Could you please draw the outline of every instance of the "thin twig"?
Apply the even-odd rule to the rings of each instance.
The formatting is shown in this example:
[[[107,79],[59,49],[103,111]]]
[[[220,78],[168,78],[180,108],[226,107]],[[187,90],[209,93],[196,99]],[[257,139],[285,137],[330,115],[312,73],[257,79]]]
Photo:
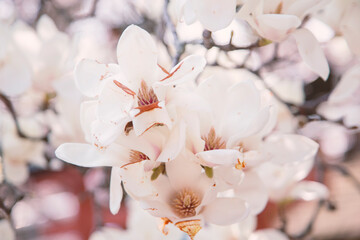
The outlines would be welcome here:
[[[166,25],[170,30],[172,34],[175,48],[176,50],[176,52],[173,58],[173,66],[174,66],[178,63],[180,59],[182,54],[184,53],[186,44],[185,42],[181,42],[176,31],[176,28],[174,24],[171,19],[170,14],[169,16],[168,10],[169,0],[165,0],[164,9],[164,20],[166,24]]]
[[[26,135],[22,130],[20,126],[16,112],[12,103],[4,94],[0,93],[0,100],[2,101],[9,112],[14,122],[18,136],[22,138],[34,141],[41,141],[48,142],[48,138],[49,132],[44,135],[45,136],[35,137]]]

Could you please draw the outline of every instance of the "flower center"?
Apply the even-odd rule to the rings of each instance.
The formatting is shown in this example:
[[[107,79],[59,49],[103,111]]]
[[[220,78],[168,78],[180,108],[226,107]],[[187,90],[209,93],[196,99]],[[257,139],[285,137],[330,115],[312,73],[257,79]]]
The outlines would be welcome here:
[[[174,211],[179,217],[184,218],[191,217],[196,215],[196,209],[200,204],[200,199],[198,195],[191,190],[189,189],[183,189],[175,194],[171,201],[171,205]]]
[[[158,102],[158,99],[155,93],[152,88],[149,88],[145,82],[146,81],[142,81],[141,84],[141,86],[137,95],[138,99],[138,107],[150,105]]]
[[[226,144],[225,145],[225,141],[222,140],[221,137],[217,137],[216,134],[215,129],[212,127],[209,132],[207,136],[203,136],[202,138],[205,142],[204,152],[205,151],[217,149],[224,149]]]
[[[130,153],[130,163],[135,163],[146,160],[149,160],[148,156],[145,154],[139,151],[133,150],[131,150]]]

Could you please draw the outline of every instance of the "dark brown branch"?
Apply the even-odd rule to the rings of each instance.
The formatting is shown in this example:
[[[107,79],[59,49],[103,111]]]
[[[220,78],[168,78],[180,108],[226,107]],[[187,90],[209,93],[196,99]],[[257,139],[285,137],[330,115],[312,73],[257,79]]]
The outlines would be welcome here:
[[[258,47],[261,47],[260,42],[258,41],[248,46],[243,47],[239,47],[232,44],[232,39],[233,33],[231,36],[229,43],[225,45],[219,45],[215,43],[212,37],[212,33],[210,31],[206,30],[203,33],[203,41],[202,43],[206,49],[210,49],[214,47],[226,52],[230,51],[241,50],[251,50]]]
[[[8,98],[8,97],[1,93],[0,94],[0,100],[2,101],[9,112],[14,122],[18,136],[25,139],[36,141],[41,141],[48,142],[48,138],[49,132],[43,136],[37,137],[29,136],[25,134],[22,130],[20,126],[16,112],[12,103]]]

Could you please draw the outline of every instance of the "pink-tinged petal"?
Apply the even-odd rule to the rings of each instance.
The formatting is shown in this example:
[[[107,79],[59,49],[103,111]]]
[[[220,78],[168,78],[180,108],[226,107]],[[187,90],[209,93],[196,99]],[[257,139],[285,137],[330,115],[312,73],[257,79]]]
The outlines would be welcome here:
[[[246,201],[249,205],[250,211],[251,214],[255,215],[260,213],[265,207],[267,203],[268,199],[268,195],[267,188],[259,177],[257,173],[253,171],[247,171],[246,173],[245,171],[245,176],[240,186],[235,189],[235,194],[239,197]]]
[[[125,120],[129,120],[129,112],[135,103],[136,94],[130,89],[123,85],[118,85],[122,83],[116,80],[111,81],[107,81],[104,86],[99,96],[98,115],[100,120],[111,123],[115,124],[119,124]]]
[[[235,187],[233,186],[238,186],[242,182],[245,175],[244,172],[239,170],[232,167],[224,166],[220,166],[213,169],[214,173],[214,177],[216,180],[216,189],[221,192],[221,191],[225,191],[229,189],[233,189]]]
[[[117,214],[120,208],[123,195],[123,192],[121,184],[120,168],[118,167],[113,167],[111,171],[110,187],[109,202],[110,210],[113,215]]]
[[[98,120],[97,120],[93,122],[91,126],[92,142],[97,145],[105,147],[113,143],[122,132],[124,130],[126,122],[122,123],[124,124],[119,124],[105,123]]]
[[[340,26],[340,30],[341,30],[350,48],[353,53],[359,56],[360,54],[360,47],[359,43],[360,35],[360,29],[358,25],[360,21],[360,3],[357,1],[353,1],[346,12],[346,13],[343,18]]]
[[[268,39],[275,42],[279,42],[284,40],[287,36],[301,24],[301,20],[297,17],[293,15],[279,14],[263,14],[257,17],[257,22],[259,30],[259,34],[264,38]]]
[[[256,231],[249,236],[248,240],[289,240],[289,238],[283,233],[278,230],[274,229],[262,229],[264,230],[260,230]]]
[[[301,200],[310,201],[318,199],[327,199],[329,196],[329,192],[326,186],[325,185],[318,182],[310,181],[303,181],[298,183],[292,188],[290,192],[290,196],[294,199]]]
[[[24,163],[14,163],[11,161],[6,161],[5,159],[5,164],[6,170],[5,174],[6,180],[16,185],[20,185],[26,182],[26,181],[29,177],[29,171],[28,166]],[[2,176],[0,175],[0,177],[4,177]]]
[[[166,171],[170,182],[174,189],[181,189],[181,188],[194,185],[195,182],[198,182],[201,175],[202,169],[200,165],[196,163],[196,157],[192,153],[188,151],[184,151],[174,160],[166,163]]]
[[[153,109],[149,111],[142,112],[142,113],[137,109],[132,110],[130,113],[132,115],[132,119],[134,130],[136,135],[139,136],[145,132],[149,129],[157,124],[163,124],[171,128],[172,124],[171,120],[164,105],[164,102],[159,102],[158,105],[159,107]]]
[[[182,121],[176,125],[172,128],[170,134],[167,139],[165,145],[164,145],[160,154],[156,161],[161,162],[168,162],[176,158],[180,153],[184,147],[185,146],[186,134],[186,127],[185,123]]]
[[[294,31],[292,35],[295,39],[297,43],[299,53],[302,58],[307,66],[315,73],[319,75],[323,80],[327,80],[330,70],[326,58],[322,49],[320,45],[312,33],[308,29],[301,28]]]
[[[193,1],[187,1],[183,8],[183,14],[185,22],[189,25],[195,22],[196,20],[196,12],[194,10],[194,5]]]
[[[236,9],[236,0],[225,0],[221,1],[215,0],[197,0],[193,2],[196,14],[199,21],[203,24],[205,28],[211,31],[216,31],[224,28],[228,26],[235,17]]]
[[[168,129],[165,130],[161,128],[168,128],[165,126],[157,126],[151,128],[143,134],[138,137],[132,129],[127,135],[120,135],[116,142],[119,144],[132,150],[138,151],[143,153],[155,162],[161,151],[163,146],[166,142],[166,134],[164,134]]]
[[[156,190],[152,184],[151,178],[152,172],[145,172],[144,167],[145,161],[143,161],[135,164],[131,164],[121,168],[121,177],[123,182],[124,188],[129,195],[135,200],[148,199],[152,197],[156,196]]]
[[[318,150],[318,144],[314,141],[304,136],[292,134],[274,134],[266,138],[264,145],[264,150],[272,160],[272,161],[283,164],[286,163],[297,162],[313,158],[316,154]]]
[[[349,107],[349,111],[344,118],[344,125],[350,128],[358,126],[360,126],[360,106],[354,106],[350,108]]]
[[[92,142],[92,136],[91,132],[92,124],[97,118],[97,114],[96,116],[97,110],[97,101],[85,101],[81,103],[80,108],[80,122],[82,130],[84,133],[86,141],[91,142]]]
[[[0,91],[4,94],[10,96],[16,96],[21,94],[27,90],[31,86],[32,82],[31,80],[32,76],[32,71],[30,66],[25,57],[21,52],[16,49],[11,49],[6,58],[1,60],[0,71]]]
[[[59,32],[54,22],[50,17],[46,15],[42,15],[39,20],[36,27],[37,28],[37,32],[39,36],[43,41],[47,41],[50,40],[58,34]]]
[[[360,87],[360,65],[355,65],[355,66],[348,70],[346,72],[342,77],[340,81],[336,86],[334,90],[331,93],[328,100],[331,103],[339,103],[348,99],[352,97],[352,96]]]
[[[255,116],[250,120],[252,120],[249,124],[249,126],[240,130],[241,129],[238,130],[236,134],[229,135],[231,136],[228,140],[226,146],[227,148],[231,148],[236,146],[241,139],[251,136],[258,133],[265,127],[269,120],[270,114],[270,107],[265,107],[259,111],[256,116]],[[230,128],[228,131],[230,132]]]
[[[301,20],[302,19],[307,15],[320,8],[325,7],[323,6],[329,3],[329,1],[327,0],[304,0],[300,1],[295,1],[286,9],[286,13],[298,16]]]
[[[89,144],[77,143],[66,143],[61,145],[56,149],[55,154],[58,158],[66,162],[79,166],[88,167],[111,166],[122,166],[123,162],[128,159],[129,153],[127,149],[125,149],[118,145],[114,145],[110,148],[100,150],[94,146]]]
[[[150,214],[155,217],[165,217],[171,220],[172,218],[173,220],[177,218],[176,216],[171,209],[166,203],[161,201],[146,200],[144,201],[140,201],[141,207],[145,210]]]
[[[0,232],[3,239],[10,240],[16,240],[16,235],[12,225],[11,225],[9,221],[5,219],[1,219],[0,222]]]
[[[199,73],[203,70],[206,64],[206,60],[203,56],[195,55],[190,55],[183,60],[179,63],[170,71],[169,75],[159,81],[163,85],[174,85],[182,83],[188,81],[194,81]]]
[[[95,60],[83,59],[77,65],[75,69],[75,81],[76,85],[81,92],[83,94],[88,97],[94,97],[98,95],[100,91],[100,85],[102,81],[111,76],[115,74],[119,71],[118,66],[114,64],[103,64],[96,61]]]
[[[236,161],[241,158],[241,154],[238,150],[228,149],[217,149],[215,150],[205,151],[197,153],[196,156],[202,161],[204,165],[212,167],[214,166],[223,165],[234,165],[238,162]]]
[[[254,117],[258,114],[261,106],[261,97],[259,91],[251,80],[243,80],[230,88],[225,96],[227,97],[225,106],[221,107],[225,108],[226,116],[222,121],[222,127],[223,129],[221,135],[228,139],[228,138],[236,133],[244,132],[249,126],[253,121]]]
[[[204,217],[207,222],[219,225],[228,225],[244,220],[248,216],[249,212],[249,208],[246,202],[239,198],[219,198],[214,201],[206,206],[203,212]]]
[[[127,78],[136,89],[138,89],[142,80],[144,80],[150,87],[156,79],[157,59],[157,48],[150,34],[141,28],[134,25],[131,25],[125,29],[120,38],[117,47],[117,57],[119,66]]]

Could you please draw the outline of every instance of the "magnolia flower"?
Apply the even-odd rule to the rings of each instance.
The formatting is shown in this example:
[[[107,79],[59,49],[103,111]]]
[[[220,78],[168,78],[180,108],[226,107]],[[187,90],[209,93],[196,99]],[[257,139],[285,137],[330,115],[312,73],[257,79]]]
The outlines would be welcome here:
[[[330,95],[327,101],[322,103],[317,109],[318,113],[330,120],[335,121],[343,120],[345,126],[349,127],[353,127],[360,126],[360,99],[359,95],[360,91],[360,65],[358,64],[348,70],[342,77],[340,81]]]
[[[269,0],[249,0],[244,3],[239,12],[239,17],[247,21],[252,28],[263,38],[275,42],[281,42],[291,35],[295,38],[300,55],[308,67],[314,72],[326,80],[329,74],[329,67],[325,56],[319,44],[316,39],[310,31],[304,28],[299,28],[304,17],[321,6],[326,2],[322,0],[312,1],[306,1],[296,0],[298,1],[282,0],[271,1]]]
[[[25,23],[20,21],[16,22],[13,29],[14,40],[23,52],[26,58],[31,64],[31,68],[34,75],[34,89],[47,92],[53,92],[53,83],[62,77],[66,74],[70,73],[73,67],[73,59],[75,51],[70,38],[64,33],[59,31],[51,18],[44,14],[39,20],[36,27],[36,31]]]
[[[321,12],[318,12],[315,16],[326,23],[338,33],[342,34],[346,40],[349,47],[354,54],[360,55],[360,48],[358,42],[360,38],[360,29],[357,24],[360,20],[360,2],[357,0],[345,0],[347,1],[339,0],[333,0],[328,3]]]
[[[205,60],[199,56],[189,56],[172,69],[170,73],[157,64],[157,50],[154,42],[149,34],[140,28],[135,26],[130,26],[122,34],[117,47],[118,64],[101,64],[95,61],[85,60],[79,63],[75,71],[77,85],[82,93],[86,96],[91,97],[98,96],[98,114],[101,121],[112,125],[114,129],[124,129],[125,125],[131,121],[136,135],[140,135],[155,125],[165,125],[170,128],[172,127],[172,122],[166,108],[166,99],[161,98],[154,88],[156,86],[162,86],[175,85],[185,81],[193,79],[202,70],[205,65]]]
[[[0,125],[1,127],[2,146],[5,174],[2,178],[4,178],[8,181],[17,185],[24,183],[29,176],[28,164],[30,163],[40,167],[45,167],[46,161],[43,155],[45,148],[44,142],[31,140],[18,136],[13,120],[9,115],[2,112]],[[30,119],[20,118],[19,123],[23,131],[30,136],[36,137],[43,135],[43,130],[39,124],[35,119]]]
[[[211,31],[216,31],[222,29],[226,27],[231,23],[235,16],[236,12],[236,8],[237,0],[226,0],[222,1],[210,0],[174,0],[173,2],[177,17],[180,22],[182,18],[185,20],[186,24],[191,24],[198,20],[200,21],[203,26],[207,29]]]
[[[324,199],[328,197],[328,190],[323,184],[309,181],[300,181],[307,177],[313,166],[316,153],[318,148],[318,144],[311,140],[303,136],[288,134],[277,134],[269,137],[265,140],[264,148],[271,154],[273,161],[264,162],[256,170],[268,189],[270,197],[273,201],[281,201],[287,199],[296,199],[311,200],[319,198]]]
[[[239,80],[235,82],[231,75],[222,72],[206,80],[199,85],[197,92],[208,104],[208,111],[198,113],[199,121],[195,121],[191,117],[188,126],[191,132],[189,134],[190,142],[188,148],[192,150],[200,160],[201,165],[211,167],[221,165],[229,165],[241,167],[239,159],[245,160],[253,153],[249,152],[244,152],[243,146],[240,144],[241,140],[256,134],[265,127],[269,120],[269,111],[270,107],[268,102],[261,99],[262,94],[257,88],[251,80]]]
[[[19,47],[15,42],[13,38],[12,29],[6,24],[0,21],[0,86],[0,92],[6,95],[12,96],[21,94],[28,89],[31,85],[32,72],[29,63],[24,56]]]
[[[173,223],[181,230],[185,232],[192,238],[197,234],[203,223],[211,223],[221,225],[227,225],[243,220],[248,214],[248,205],[243,199],[236,197],[217,197],[217,193],[215,190],[216,184],[213,179],[209,178],[203,170],[200,165],[197,164],[195,155],[190,152],[185,150],[178,158],[165,164],[165,171],[167,176],[161,175],[151,183],[156,191],[156,194],[147,195],[140,198],[138,197],[144,209],[154,216],[164,218],[165,222]],[[137,189],[142,186],[136,186]]]

